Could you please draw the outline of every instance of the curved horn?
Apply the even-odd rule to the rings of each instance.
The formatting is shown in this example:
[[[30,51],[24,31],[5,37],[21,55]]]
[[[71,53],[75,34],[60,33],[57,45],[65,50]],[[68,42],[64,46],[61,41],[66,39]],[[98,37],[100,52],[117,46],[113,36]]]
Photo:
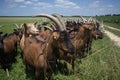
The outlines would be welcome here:
[[[63,28],[61,23],[60,23],[58,19],[53,16],[46,14],[40,14],[33,17],[45,17],[50,19],[51,20],[59,27],[60,31],[64,31],[64,28]]]
[[[15,23],[14,26],[15,24],[16,28],[19,28],[18,24]]]
[[[56,28],[54,23],[50,23],[50,24],[53,28],[53,30],[56,30]]]
[[[53,29],[52,28],[48,26],[44,26],[44,27],[49,29],[49,30],[53,31]]]
[[[84,19],[81,15],[80,17],[84,23],[85,23]]]
[[[22,28],[24,24],[21,24],[20,28]]]
[[[92,20],[92,17],[91,16],[88,20],[89,24]]]
[[[52,16],[56,17],[60,22],[62,25],[64,29],[65,31],[66,29],[65,23],[62,18],[59,14],[52,14]]]
[[[86,19],[81,16],[80,17],[84,23],[87,21]]]

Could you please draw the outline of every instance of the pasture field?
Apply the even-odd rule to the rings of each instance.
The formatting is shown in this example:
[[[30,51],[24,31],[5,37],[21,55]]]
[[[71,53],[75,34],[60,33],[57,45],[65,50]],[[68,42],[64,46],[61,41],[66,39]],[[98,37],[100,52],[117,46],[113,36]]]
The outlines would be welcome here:
[[[119,31],[112,29],[109,28],[105,26],[105,29],[111,32],[120,37],[120,31]]]
[[[52,75],[53,80],[119,80],[120,78],[120,48],[114,45],[114,43],[105,35],[103,39],[101,40],[94,40],[92,46],[92,50],[91,54],[89,54],[84,58],[81,59],[81,60],[78,58],[76,58],[75,63],[75,74],[64,75],[64,74],[59,71],[57,73],[53,73],[53,77]],[[33,71],[30,71],[30,74],[28,74],[28,77],[25,73],[25,67],[22,59],[20,53],[21,51],[19,47],[18,51],[19,51],[17,56],[16,57],[16,61],[17,62],[13,63],[11,71],[9,71],[10,76],[8,77],[6,72],[2,69],[0,69],[0,80],[34,80],[34,75]],[[20,24],[25,23],[34,22],[39,20],[39,18],[33,18],[35,19],[28,17],[0,17],[0,25],[4,25],[0,30],[1,31],[5,32],[3,33],[8,33],[12,32],[12,29],[16,27],[12,24],[16,23],[20,25]],[[70,70],[71,70],[71,66],[72,65],[68,64]],[[62,67],[59,68],[62,69]]]
[[[110,26],[115,28],[120,29],[120,16],[98,16],[94,18],[98,19],[101,23],[103,20],[103,24]],[[104,26],[106,30],[110,31],[111,32],[120,37],[120,31],[118,31],[113,29],[107,28],[109,27]]]
[[[114,27],[120,29],[120,16],[99,16],[94,18],[98,19],[99,21],[103,21],[104,24]]]

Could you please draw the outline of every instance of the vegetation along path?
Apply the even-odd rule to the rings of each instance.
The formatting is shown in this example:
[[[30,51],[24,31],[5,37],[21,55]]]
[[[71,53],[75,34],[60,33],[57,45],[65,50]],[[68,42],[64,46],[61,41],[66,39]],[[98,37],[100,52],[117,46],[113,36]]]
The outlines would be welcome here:
[[[120,31],[120,29],[115,28],[107,25],[103,25],[106,27],[117,31]]]
[[[112,40],[115,44],[116,45],[120,47],[120,37],[119,37],[113,33],[109,31],[105,30],[106,35]],[[115,29],[114,30],[120,31],[120,30],[109,26],[104,25],[107,27],[111,29]]]

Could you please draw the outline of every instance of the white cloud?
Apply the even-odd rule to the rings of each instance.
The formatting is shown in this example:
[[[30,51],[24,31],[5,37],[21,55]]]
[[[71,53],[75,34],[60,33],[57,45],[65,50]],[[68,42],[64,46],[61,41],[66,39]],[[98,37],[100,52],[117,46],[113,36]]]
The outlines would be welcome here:
[[[68,0],[55,0],[55,5],[56,7],[65,8],[80,8],[78,5],[73,2],[72,2]]]
[[[29,1],[25,1],[24,4],[33,4],[33,2]]]
[[[107,5],[108,8],[113,8],[115,6],[111,5]]]
[[[16,2],[24,2],[24,0],[13,0]]]
[[[33,5],[36,5],[34,6],[44,7],[45,8],[52,7],[52,5],[48,3],[43,2],[39,2]]]
[[[104,11],[106,9],[101,8],[97,9],[100,11]]]
[[[98,1],[94,1],[94,2],[90,4],[90,7],[96,8],[99,7],[100,1],[96,0]]]
[[[30,0],[36,2],[40,0]]]
[[[33,9],[38,10],[40,8],[38,7],[33,7]]]
[[[17,6],[17,4],[10,4],[6,7],[11,8],[13,8]]]
[[[19,6],[22,8],[24,8],[28,6],[22,5]]]

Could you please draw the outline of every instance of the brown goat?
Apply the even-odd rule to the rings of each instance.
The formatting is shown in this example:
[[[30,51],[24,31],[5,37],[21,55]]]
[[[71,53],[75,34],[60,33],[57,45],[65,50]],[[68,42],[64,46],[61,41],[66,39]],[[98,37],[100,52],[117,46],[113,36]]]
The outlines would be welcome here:
[[[88,39],[93,28],[93,25],[91,24],[83,24],[79,25],[77,25],[73,26],[78,28],[76,29],[71,31],[70,34],[70,36],[73,31],[73,36],[75,36],[71,38],[71,41],[75,48],[75,52],[78,56],[79,54],[81,58],[82,57],[85,43],[86,43],[87,38]]]
[[[71,44],[66,44],[66,48],[67,49],[63,48],[59,48],[57,52],[59,54],[57,56],[58,60],[64,60],[64,66],[66,66],[66,61],[70,63],[72,62],[72,69],[74,74],[74,63],[75,59],[74,52],[74,44],[73,46],[70,40],[70,36],[68,34],[67,30],[66,30],[66,34],[62,36],[66,37],[66,40]],[[53,16],[55,16],[59,21],[62,25],[63,26],[65,27],[65,30],[66,28],[64,21],[62,20],[60,15],[58,14],[53,14]],[[65,46],[61,44],[62,42],[58,43],[55,43],[59,46],[64,46],[65,47]],[[65,74],[69,72],[67,71],[66,70],[65,67],[63,71],[66,73]],[[67,42],[66,41],[66,43],[67,43]],[[64,70],[65,70],[65,71],[64,71]]]
[[[93,39],[95,40],[102,39],[103,39],[103,33],[100,29],[101,26],[100,25],[96,20],[95,22],[91,23],[93,26],[93,28],[91,32],[90,31],[90,36],[87,38],[85,46],[86,50],[86,52],[89,52],[91,49],[91,47]]]
[[[81,55],[82,57],[83,53],[89,51],[91,48],[92,40],[95,39],[102,39],[103,36],[101,31],[99,29],[100,26],[99,23],[95,22],[96,21],[92,22],[84,21],[80,23],[78,22],[76,23],[75,21],[71,22],[68,21],[66,25],[67,28],[71,39],[73,44],[74,44],[74,47],[76,43],[76,50],[78,54],[78,52],[82,54]],[[77,51],[77,47],[78,45],[78,49]]]
[[[23,57],[27,67],[28,64],[33,66],[34,68],[35,66],[35,70],[36,80],[38,80],[41,78],[39,77],[40,75],[41,70],[43,73],[44,74],[46,70],[47,64],[49,67],[48,63],[52,61],[56,61],[57,57],[56,58],[57,54],[58,53],[54,53],[60,48],[62,48],[64,51],[64,49],[68,51],[67,49],[69,49],[66,46],[66,44],[69,44],[69,42],[67,43],[64,42],[65,39],[63,38],[67,38],[64,35],[66,33],[65,29],[61,26],[61,22],[60,24],[59,22],[55,17],[45,14],[41,15],[37,15],[39,16],[46,17],[52,20],[57,25],[56,30],[55,30],[52,32],[50,32],[50,36],[47,37],[46,35],[46,42],[44,44],[40,42],[42,41],[38,39],[37,39],[35,35],[30,37],[29,34],[30,32],[32,36],[35,31],[35,29],[31,28],[32,27],[36,28],[33,26],[31,26],[31,27],[26,24],[24,24],[24,28],[25,30],[21,40],[21,48],[23,52]],[[58,43],[62,45],[60,46],[56,45],[56,43]],[[40,34],[44,36],[46,34]],[[61,34],[64,36],[61,37]],[[56,50],[55,52],[53,51]],[[31,31],[32,29],[32,33]],[[38,35],[38,32],[37,33]]]
[[[35,69],[36,80],[39,80],[40,71],[44,71],[46,67],[46,62],[45,57],[42,51],[42,47],[41,42],[40,44],[32,34],[36,35],[34,34],[39,34],[38,30],[35,28],[34,24],[29,25],[31,24],[24,24],[24,30],[22,38],[20,42],[20,45],[23,53],[23,57],[26,67],[26,71],[28,69],[28,65],[30,65],[36,68]],[[33,36],[30,36],[31,35]]]
[[[17,44],[19,41],[18,33],[15,29],[14,32],[4,37],[3,36],[2,45],[3,43],[3,47],[4,48],[0,49],[1,50],[0,57],[1,61],[0,59],[3,69],[10,68],[11,66],[11,61],[12,63],[15,59],[16,54],[17,56]]]

